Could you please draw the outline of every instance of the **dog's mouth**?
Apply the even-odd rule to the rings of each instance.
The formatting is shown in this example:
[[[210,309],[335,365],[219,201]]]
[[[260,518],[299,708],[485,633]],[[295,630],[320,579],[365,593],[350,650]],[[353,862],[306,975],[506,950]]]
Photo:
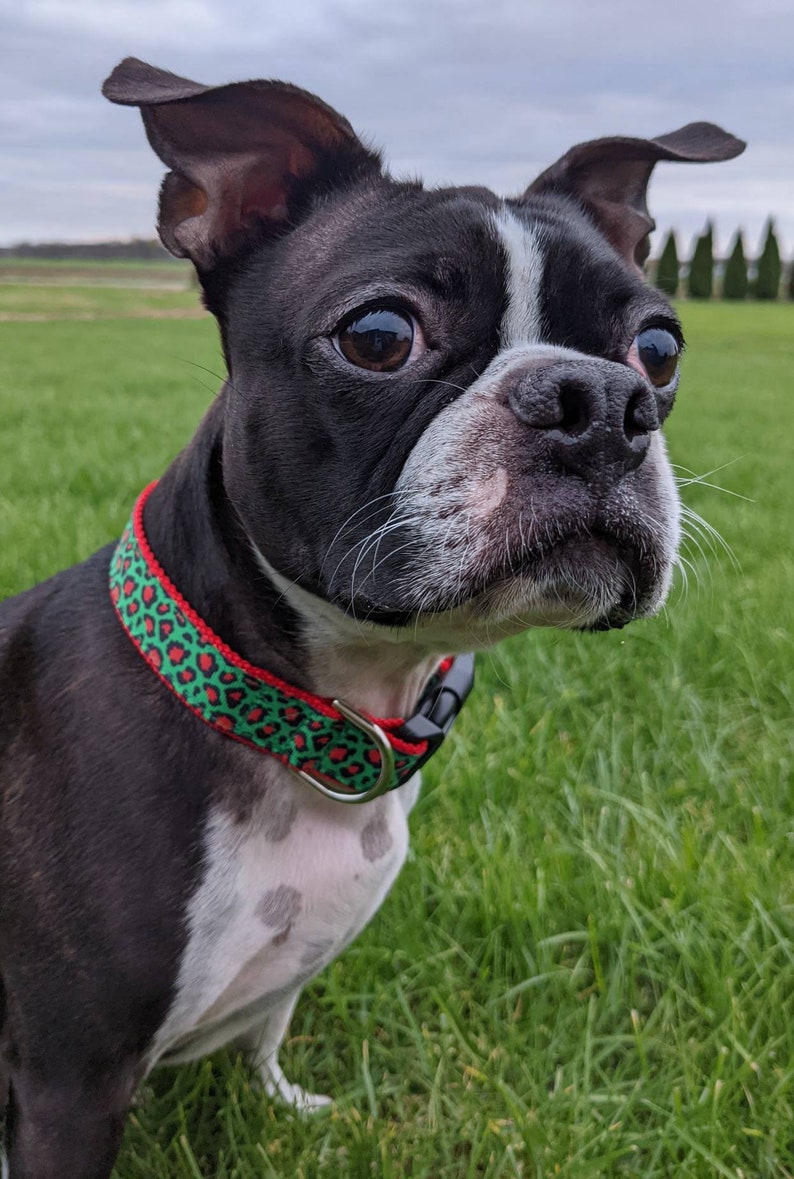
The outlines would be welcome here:
[[[621,628],[634,619],[653,613],[665,595],[668,574],[654,549],[639,538],[626,538],[601,529],[583,529],[558,538],[549,537],[493,557],[482,555],[472,570],[430,593],[420,580],[413,585],[404,572],[384,592],[383,600],[362,593],[350,598],[335,597],[333,602],[354,619],[387,627],[448,631],[460,627],[474,640],[481,631],[488,642],[533,626],[600,631]]]
[[[523,556],[517,580],[511,569],[503,576],[503,592],[510,607],[510,598],[526,587],[537,609],[548,614],[547,625],[590,630],[618,629],[644,613],[653,597],[659,573],[656,562],[643,557],[640,546],[604,532],[594,530],[573,535],[555,543],[537,546]],[[484,596],[486,601],[494,594],[486,589]]]

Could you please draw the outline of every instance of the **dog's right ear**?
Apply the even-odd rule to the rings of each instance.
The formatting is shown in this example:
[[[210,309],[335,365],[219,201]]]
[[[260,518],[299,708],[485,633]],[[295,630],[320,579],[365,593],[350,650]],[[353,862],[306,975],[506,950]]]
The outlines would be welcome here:
[[[165,247],[177,256],[189,257],[201,272],[237,249],[249,233],[274,231],[289,223],[310,185],[313,191],[330,189],[380,169],[380,158],[361,143],[346,120],[316,97],[284,82],[262,80],[207,87],[129,57],[116,67],[103,85],[103,94],[112,102],[140,107],[149,142],[161,160],[171,169],[161,187],[158,230]]]
[[[744,151],[746,143],[711,123],[698,121],[653,139],[618,137],[604,138],[576,145],[537,178],[524,194],[525,198],[547,194],[558,194],[573,197],[586,209],[600,230],[624,259],[641,270],[650,250],[650,232],[656,227],[646,205],[646,191],[655,164],[661,161],[704,163],[724,161],[734,158]]]

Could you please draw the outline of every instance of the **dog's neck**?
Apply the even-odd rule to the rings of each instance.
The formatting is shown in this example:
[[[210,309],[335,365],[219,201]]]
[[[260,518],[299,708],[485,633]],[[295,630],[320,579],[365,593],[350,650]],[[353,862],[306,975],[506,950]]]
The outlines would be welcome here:
[[[285,579],[253,545],[224,489],[222,459],[222,398],[217,399],[190,444],[167,469],[147,502],[144,522],[149,542],[165,571],[197,613],[240,655],[298,688],[323,696],[338,697],[377,716],[409,715],[443,652],[433,644],[421,643],[376,626],[358,623],[340,610]]]
[[[411,711],[423,688],[438,664],[441,653],[436,644],[421,643],[417,637],[357,620],[284,578],[261,553],[256,552],[257,563],[301,620],[301,630],[313,692],[325,696],[336,696],[378,715],[406,715]]]

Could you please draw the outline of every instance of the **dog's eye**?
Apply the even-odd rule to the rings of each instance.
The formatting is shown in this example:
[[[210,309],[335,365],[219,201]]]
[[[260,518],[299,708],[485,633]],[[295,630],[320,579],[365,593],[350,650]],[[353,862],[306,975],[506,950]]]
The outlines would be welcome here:
[[[630,364],[634,354],[653,385],[660,388],[669,385],[675,377],[681,348],[674,336],[667,330],[660,328],[647,328],[636,337],[629,355]]]
[[[332,339],[337,350],[351,365],[376,372],[393,372],[405,365],[412,353],[416,331],[415,322],[408,313],[383,308],[370,310],[364,314],[354,313],[356,317],[351,319],[341,327]]]

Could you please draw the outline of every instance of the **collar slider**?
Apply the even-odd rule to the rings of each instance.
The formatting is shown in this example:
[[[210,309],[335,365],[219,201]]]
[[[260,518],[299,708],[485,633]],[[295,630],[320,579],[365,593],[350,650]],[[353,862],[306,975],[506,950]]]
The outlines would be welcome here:
[[[416,713],[405,721],[400,729],[400,736],[413,743],[427,742],[426,752],[415,762],[414,771],[419,770],[439,748],[455,721],[473,686],[474,678],[474,654],[466,653],[455,657],[450,666],[439,676],[433,679],[423,694]]]

